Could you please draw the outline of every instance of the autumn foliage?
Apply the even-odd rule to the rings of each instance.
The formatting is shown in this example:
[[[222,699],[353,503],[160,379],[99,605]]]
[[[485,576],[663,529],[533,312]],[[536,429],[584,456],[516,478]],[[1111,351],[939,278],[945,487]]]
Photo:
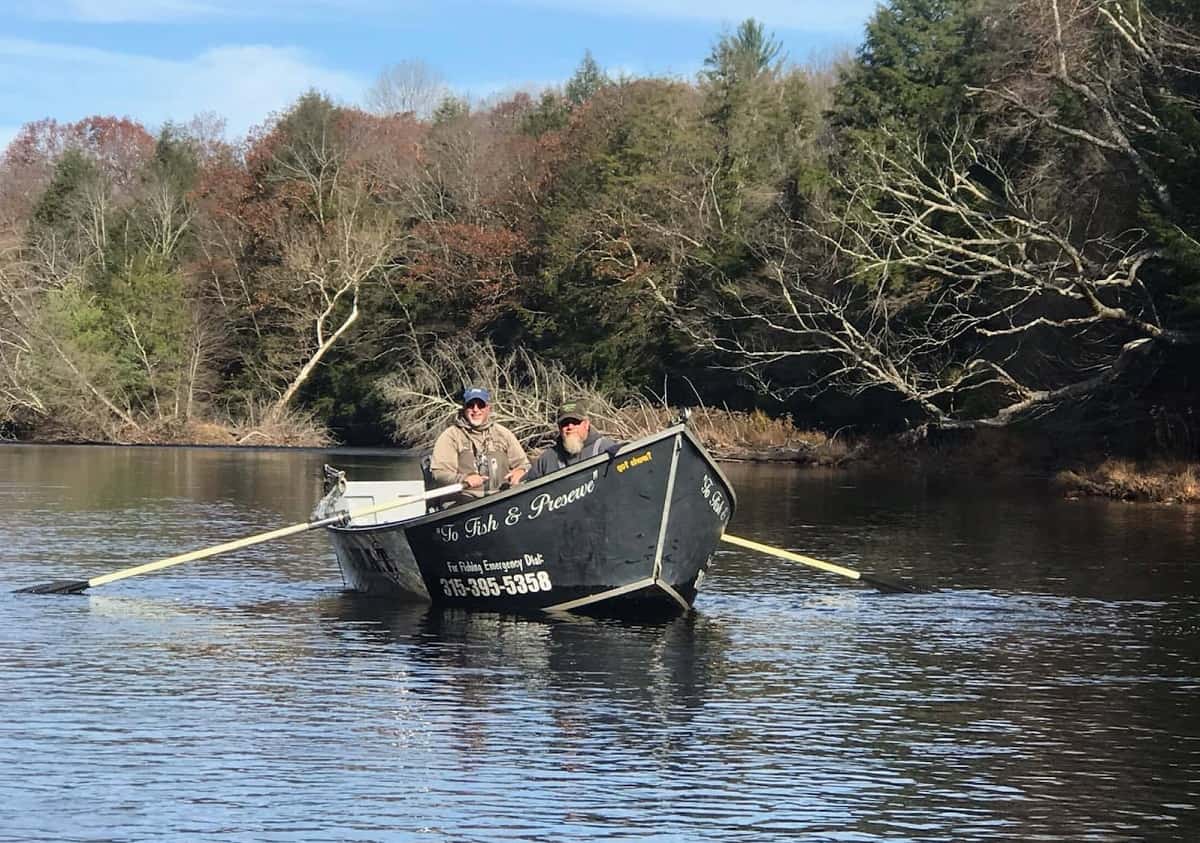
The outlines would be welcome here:
[[[791,65],[769,33],[753,20],[719,36],[695,78],[609,78],[589,55],[563,86],[475,105],[438,88],[439,102],[419,95],[417,67],[394,67],[368,112],[310,92],[242,138],[228,140],[211,118],[149,130],[127,119],[96,117],[66,125],[47,119],[23,127],[0,160],[0,432],[9,436],[172,442],[207,424],[259,442],[267,430],[324,429],[363,441],[388,435],[380,383],[406,356],[466,336],[546,361],[617,400],[630,396],[790,416],[807,426],[886,430],[1041,424],[1079,426],[1130,449],[1166,447],[1141,416],[1172,419],[1175,443],[1196,443],[1194,361],[1200,306],[1200,131],[1200,36],[1194,14],[1168,0],[1135,4],[1024,0],[1019,3],[893,0],[873,16],[858,54],[825,66]]]

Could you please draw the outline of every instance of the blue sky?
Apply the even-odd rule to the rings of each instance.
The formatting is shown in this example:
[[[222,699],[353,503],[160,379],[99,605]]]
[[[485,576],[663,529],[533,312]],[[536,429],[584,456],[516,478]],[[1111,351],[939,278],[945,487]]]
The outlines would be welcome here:
[[[421,61],[438,72],[456,92],[476,98],[558,84],[570,76],[588,48],[610,74],[693,76],[716,39],[746,17],[756,17],[776,36],[793,62],[856,47],[877,0],[597,0],[494,0],[488,3],[453,0],[33,0],[0,0],[0,151],[24,123],[48,117],[67,123],[94,114],[132,117],[154,132],[165,120],[186,121],[203,112],[224,118],[229,138],[239,137],[313,87],[346,104],[362,104],[368,89],[386,67],[403,61]]]

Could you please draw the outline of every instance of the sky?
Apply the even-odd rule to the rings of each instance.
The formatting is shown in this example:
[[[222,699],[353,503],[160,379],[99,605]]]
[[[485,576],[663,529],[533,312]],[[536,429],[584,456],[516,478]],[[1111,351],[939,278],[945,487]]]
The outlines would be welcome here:
[[[154,133],[165,121],[186,122],[198,115],[215,115],[225,121],[227,138],[236,139],[288,107],[304,92],[315,89],[346,105],[364,105],[368,89],[388,66],[418,60],[441,75],[458,95],[477,99],[560,84],[569,78],[588,50],[610,75],[693,77],[718,38],[752,16],[774,35],[791,61],[803,63],[856,48],[878,0],[443,0],[0,0],[0,151],[24,124],[44,118],[70,123],[91,115],[130,117]]]

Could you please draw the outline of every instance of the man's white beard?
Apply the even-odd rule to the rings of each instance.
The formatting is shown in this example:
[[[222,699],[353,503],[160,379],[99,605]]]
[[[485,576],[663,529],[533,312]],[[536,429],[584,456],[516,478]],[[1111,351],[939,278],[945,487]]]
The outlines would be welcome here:
[[[584,444],[584,436],[574,433],[564,433],[562,439],[563,448],[568,454],[573,456],[578,454],[582,451]]]

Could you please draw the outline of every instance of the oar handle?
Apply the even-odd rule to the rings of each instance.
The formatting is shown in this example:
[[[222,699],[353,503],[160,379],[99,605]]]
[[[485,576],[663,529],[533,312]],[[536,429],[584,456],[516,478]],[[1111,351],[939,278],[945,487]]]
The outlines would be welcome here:
[[[737,545],[769,555],[773,555],[853,579],[857,580],[862,578],[862,574],[858,571],[821,560],[798,554],[779,548],[762,544],[733,535],[723,534],[721,540],[731,544]]]
[[[87,587],[93,587],[137,575],[212,556],[326,526],[349,524],[354,519],[428,499],[450,495],[462,490],[464,485],[457,483],[430,490],[419,495],[407,496],[352,512],[343,511],[323,519],[306,522],[163,559],[96,577],[87,581]]]

